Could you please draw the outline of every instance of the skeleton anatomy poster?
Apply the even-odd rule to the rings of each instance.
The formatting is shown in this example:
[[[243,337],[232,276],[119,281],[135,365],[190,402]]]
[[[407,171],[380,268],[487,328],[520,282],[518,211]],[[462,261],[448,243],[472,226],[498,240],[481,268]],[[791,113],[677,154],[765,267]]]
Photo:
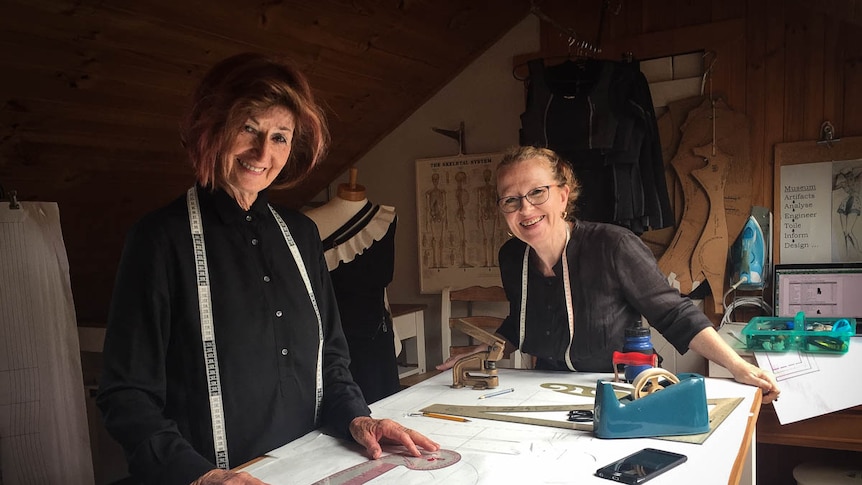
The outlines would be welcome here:
[[[509,237],[505,222],[496,204],[497,195],[495,169],[502,156],[501,152],[422,159],[417,160],[416,165],[420,287],[421,293],[439,293],[444,287],[461,288],[475,285],[484,286],[501,285],[497,256],[498,249]]]

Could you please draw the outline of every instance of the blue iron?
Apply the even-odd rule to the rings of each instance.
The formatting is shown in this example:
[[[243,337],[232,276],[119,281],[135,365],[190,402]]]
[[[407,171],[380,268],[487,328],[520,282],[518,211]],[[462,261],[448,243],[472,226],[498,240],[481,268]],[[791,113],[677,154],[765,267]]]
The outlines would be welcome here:
[[[700,434],[709,431],[709,412],[706,395],[704,378],[700,375],[692,373],[678,374],[679,382],[637,399],[633,399],[629,396],[618,399],[610,382],[599,380],[596,387],[596,395],[594,409],[594,435],[599,438],[638,438]]]
[[[748,218],[739,236],[730,248],[731,258],[731,284],[736,284],[738,288],[745,290],[758,290],[765,287],[765,275],[767,264],[767,248],[763,228],[754,214]]]

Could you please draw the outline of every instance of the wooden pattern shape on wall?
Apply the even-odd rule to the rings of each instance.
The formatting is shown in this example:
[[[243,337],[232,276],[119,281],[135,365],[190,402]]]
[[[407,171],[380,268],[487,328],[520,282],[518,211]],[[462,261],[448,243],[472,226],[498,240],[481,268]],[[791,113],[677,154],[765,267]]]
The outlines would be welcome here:
[[[693,154],[701,158],[706,162],[706,166],[692,171],[691,174],[705,191],[709,205],[708,210],[708,217],[700,238],[693,252],[691,262],[691,273],[694,280],[709,282],[714,304],[714,311],[718,314],[723,312],[722,299],[726,269],[726,258],[729,248],[724,198],[728,169],[732,163],[732,159],[710,144],[692,149]]]
[[[693,252],[707,222],[709,214],[709,200],[698,182],[692,178],[691,171],[704,166],[702,158],[692,154],[692,150],[697,147],[712,144],[714,135],[716,148],[730,157],[723,193],[723,201],[728,243],[737,237],[750,213],[751,201],[751,170],[749,162],[749,125],[746,115],[730,109],[722,99],[715,99],[715,107],[707,97],[701,105],[690,111],[685,123],[681,126],[682,134],[677,154],[671,162],[683,192],[683,202],[682,219],[671,243],[659,259],[659,266],[666,275],[674,275],[681,293],[688,294],[702,282],[692,270],[691,264]],[[728,246],[721,253],[722,258],[726,258]],[[720,288],[725,284],[722,280]]]

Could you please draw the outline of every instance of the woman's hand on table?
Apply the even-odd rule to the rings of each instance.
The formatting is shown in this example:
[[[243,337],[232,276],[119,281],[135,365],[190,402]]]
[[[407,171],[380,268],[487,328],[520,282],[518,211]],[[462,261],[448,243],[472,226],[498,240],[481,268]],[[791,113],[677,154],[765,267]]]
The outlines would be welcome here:
[[[773,374],[750,363],[740,359],[733,369],[729,369],[733,375],[735,380],[741,383],[759,387],[763,392],[762,403],[767,404],[777,400],[781,391]]]
[[[413,456],[421,456],[418,446],[428,451],[436,451],[440,448],[438,444],[417,431],[407,428],[393,420],[387,419],[375,419],[368,416],[361,416],[353,419],[349,426],[350,432],[356,442],[365,447],[371,459],[378,459],[382,454],[380,443],[403,445]]]

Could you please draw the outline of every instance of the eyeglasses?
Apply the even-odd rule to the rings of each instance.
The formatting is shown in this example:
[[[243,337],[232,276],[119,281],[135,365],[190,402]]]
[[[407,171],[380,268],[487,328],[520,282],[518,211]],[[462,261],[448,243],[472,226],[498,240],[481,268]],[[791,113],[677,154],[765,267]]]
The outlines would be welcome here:
[[[525,199],[533,205],[536,206],[540,205],[548,201],[549,197],[549,191],[551,184],[534,188],[529,191],[524,195],[520,196],[505,196],[498,199],[497,204],[501,211],[505,213],[511,213],[520,209],[522,205],[522,199]]]

